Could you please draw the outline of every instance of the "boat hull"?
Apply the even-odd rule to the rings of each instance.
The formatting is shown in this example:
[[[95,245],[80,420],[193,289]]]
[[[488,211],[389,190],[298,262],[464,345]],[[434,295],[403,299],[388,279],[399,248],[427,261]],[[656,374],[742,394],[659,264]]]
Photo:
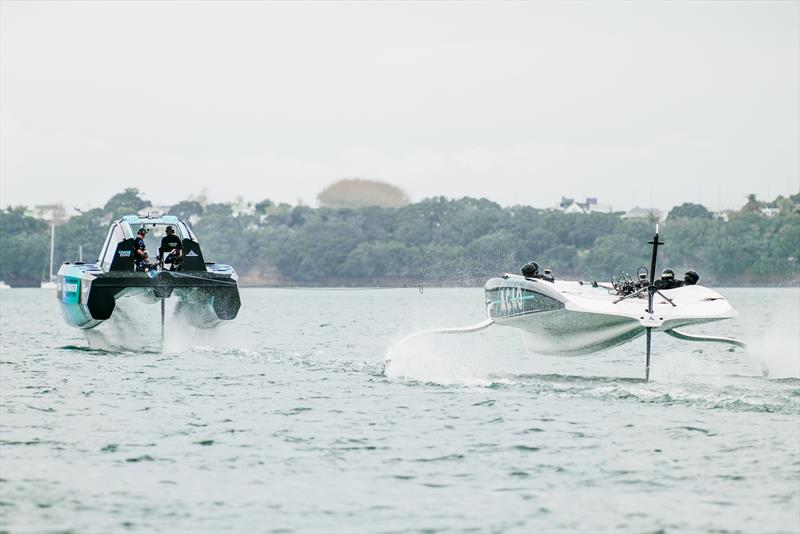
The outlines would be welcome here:
[[[176,299],[175,314],[183,317],[190,326],[201,328],[212,328],[222,321],[235,319],[241,306],[235,274],[222,272],[199,272],[185,273],[164,271],[158,272],[104,272],[95,265],[63,265],[57,276],[57,298],[66,321],[71,326],[82,329],[93,329],[111,317],[119,300],[137,298],[150,302],[157,302],[162,299]]]
[[[524,331],[531,350],[545,354],[586,354],[623,344],[645,333],[648,327],[656,331],[667,331],[683,326],[708,322],[736,316],[736,312],[722,295],[708,288],[696,285],[663,292],[673,301],[674,305],[659,294],[654,301],[653,313],[647,313],[647,298],[634,298],[622,300],[606,288],[586,283],[525,278],[517,275],[506,275],[501,278],[490,279],[486,284],[485,291],[488,316],[498,325],[515,328]]]
[[[561,309],[561,310],[494,318],[496,325],[518,329],[524,332],[528,347],[533,351],[541,354],[574,355],[585,354],[613,347],[629,341],[643,334],[645,330],[634,320],[607,315],[582,313]]]

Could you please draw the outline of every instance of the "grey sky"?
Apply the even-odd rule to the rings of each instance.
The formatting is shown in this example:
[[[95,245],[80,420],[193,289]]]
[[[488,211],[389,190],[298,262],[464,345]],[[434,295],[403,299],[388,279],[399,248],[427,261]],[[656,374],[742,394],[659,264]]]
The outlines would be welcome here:
[[[547,208],[565,196],[595,196],[619,209],[648,205],[665,208],[686,201],[703,202],[711,208],[741,206],[750,191],[769,198],[800,189],[800,2],[610,3],[367,3],[65,2],[3,2],[1,7],[1,205],[61,202],[74,206],[98,205],[126,186],[138,186],[154,203],[173,203],[205,188],[213,200],[247,199],[315,203],[315,195],[332,180],[353,176],[385,180],[403,187],[415,201],[433,195],[486,197],[506,205],[521,203]]]

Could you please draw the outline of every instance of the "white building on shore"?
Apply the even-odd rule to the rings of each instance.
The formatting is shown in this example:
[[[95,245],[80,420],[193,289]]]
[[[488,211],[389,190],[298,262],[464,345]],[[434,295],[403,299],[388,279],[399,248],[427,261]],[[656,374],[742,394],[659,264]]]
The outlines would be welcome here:
[[[559,207],[560,210],[565,213],[577,213],[581,214],[596,213],[612,213],[613,211],[611,204],[598,203],[597,197],[587,197],[584,203],[576,202],[573,198],[562,197]]]
[[[641,208],[637,206],[622,215],[622,219],[636,219],[653,220],[663,222],[666,217],[666,213],[656,208]]]

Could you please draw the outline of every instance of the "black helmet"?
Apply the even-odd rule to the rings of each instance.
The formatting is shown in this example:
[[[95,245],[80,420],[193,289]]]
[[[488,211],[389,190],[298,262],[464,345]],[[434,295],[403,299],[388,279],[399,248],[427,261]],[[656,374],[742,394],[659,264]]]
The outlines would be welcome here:
[[[664,269],[662,272],[661,279],[664,280],[674,280],[675,276],[675,274],[673,270],[668,268],[669,269]]]
[[[684,277],[684,281],[686,285],[694,285],[698,282],[700,277],[698,273],[694,270],[690,270],[685,273]]]
[[[169,225],[165,228],[165,231],[170,231],[174,232],[174,230],[173,226]]]
[[[138,229],[137,234],[138,235],[146,235],[147,231],[148,230],[143,227],[142,227]]]
[[[521,267],[521,271],[523,275],[528,278],[535,277],[538,273],[539,265],[534,261],[532,261],[527,263]]]

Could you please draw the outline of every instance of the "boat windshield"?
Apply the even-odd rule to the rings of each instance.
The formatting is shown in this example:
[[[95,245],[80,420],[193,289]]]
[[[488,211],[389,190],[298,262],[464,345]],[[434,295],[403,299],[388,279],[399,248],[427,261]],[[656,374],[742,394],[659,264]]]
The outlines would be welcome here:
[[[172,227],[175,237],[181,241],[188,239],[195,242],[197,241],[193,233],[185,222],[171,216],[167,221],[161,220],[140,220],[133,216],[126,216],[112,224],[103,246],[99,259],[102,269],[106,271],[110,270],[119,243],[127,239],[134,240],[139,229],[144,228],[146,232],[144,240],[150,263],[156,263],[159,259],[159,250],[163,238],[167,236],[167,228]]]
[[[145,238],[145,246],[151,258],[155,258],[158,254],[158,250],[161,245],[161,240],[167,235],[166,228],[170,225],[175,232],[175,234],[181,241],[189,236],[185,236],[181,224],[155,224],[149,223],[141,225],[131,225],[134,235],[143,226],[147,231]]]

